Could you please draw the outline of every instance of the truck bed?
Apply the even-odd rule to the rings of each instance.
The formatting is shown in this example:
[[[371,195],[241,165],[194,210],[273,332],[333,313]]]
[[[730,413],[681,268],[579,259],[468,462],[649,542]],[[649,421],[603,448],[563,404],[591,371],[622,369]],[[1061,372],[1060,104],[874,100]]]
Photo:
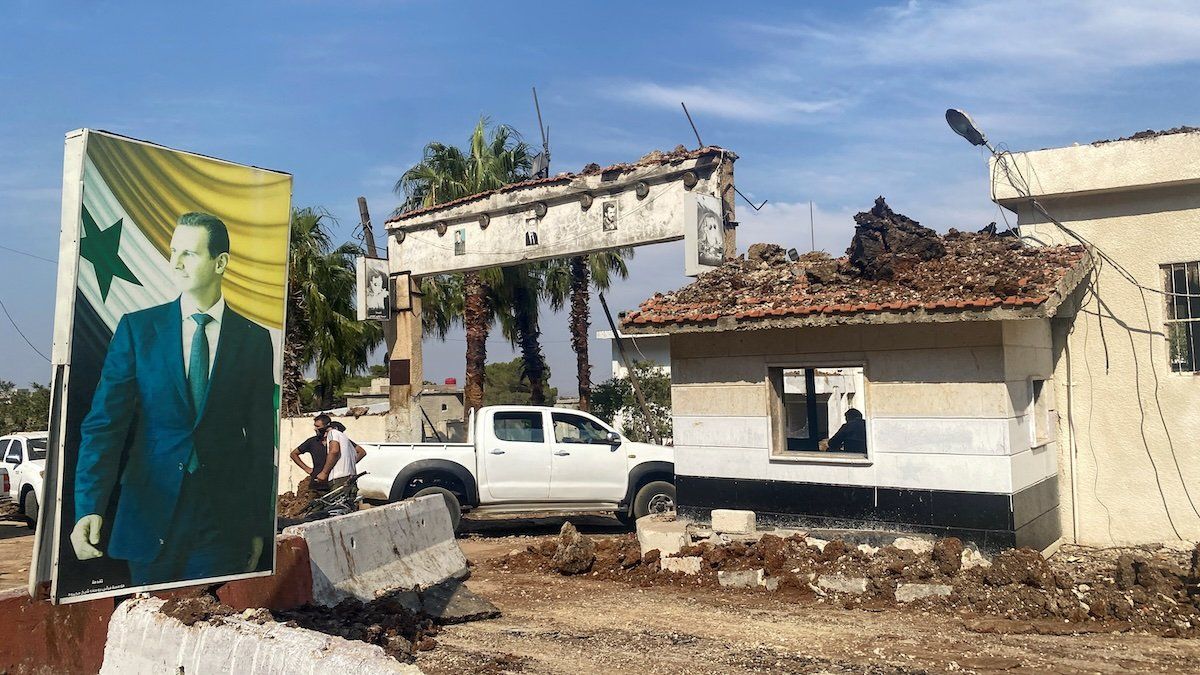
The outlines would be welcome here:
[[[413,462],[423,459],[449,460],[460,464],[476,477],[476,462],[474,445],[470,443],[359,443],[368,454],[358,464],[358,470],[368,472],[358,482],[360,495],[364,498],[382,500],[389,499],[393,483],[400,471]]]

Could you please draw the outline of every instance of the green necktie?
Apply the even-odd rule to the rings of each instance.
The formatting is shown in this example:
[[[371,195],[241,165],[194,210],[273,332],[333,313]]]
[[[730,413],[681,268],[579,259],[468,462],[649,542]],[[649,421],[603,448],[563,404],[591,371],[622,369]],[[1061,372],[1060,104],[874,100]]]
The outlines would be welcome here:
[[[214,318],[204,313],[196,313],[190,317],[197,325],[191,344],[189,360],[188,383],[193,405],[194,414],[198,417],[203,409],[207,393],[209,376],[209,358],[210,350],[205,327]],[[188,473],[194,473],[199,465],[198,454],[193,446],[187,467]]]

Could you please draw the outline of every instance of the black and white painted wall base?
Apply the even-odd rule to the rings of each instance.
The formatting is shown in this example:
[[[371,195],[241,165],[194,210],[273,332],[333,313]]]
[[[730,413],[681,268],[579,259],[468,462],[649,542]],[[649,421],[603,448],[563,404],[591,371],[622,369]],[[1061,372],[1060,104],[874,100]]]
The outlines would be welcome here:
[[[859,529],[911,532],[957,537],[989,552],[1012,547],[1026,547],[1043,550],[1059,539],[1061,534],[1057,477],[1051,477],[1013,494],[855,486],[764,480],[703,477],[679,475],[676,479],[679,517],[689,520],[708,523],[710,511],[715,508],[755,510],[761,525],[787,526],[804,528]]]

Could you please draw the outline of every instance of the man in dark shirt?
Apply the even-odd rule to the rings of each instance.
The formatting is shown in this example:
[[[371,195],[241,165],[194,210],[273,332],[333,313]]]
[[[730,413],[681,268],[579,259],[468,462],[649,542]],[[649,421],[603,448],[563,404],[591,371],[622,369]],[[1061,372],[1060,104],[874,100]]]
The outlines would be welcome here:
[[[850,407],[845,414],[845,422],[829,440],[820,442],[820,450],[826,450],[865,453],[867,448],[866,426],[862,413],[856,409]]]
[[[290,457],[293,462],[308,474],[310,478],[315,479],[316,475],[324,468],[327,457],[327,449],[323,441],[323,433],[319,432],[305,441],[299,446],[291,451]],[[301,457],[302,454],[309,454],[312,462],[312,467],[308,466]]]

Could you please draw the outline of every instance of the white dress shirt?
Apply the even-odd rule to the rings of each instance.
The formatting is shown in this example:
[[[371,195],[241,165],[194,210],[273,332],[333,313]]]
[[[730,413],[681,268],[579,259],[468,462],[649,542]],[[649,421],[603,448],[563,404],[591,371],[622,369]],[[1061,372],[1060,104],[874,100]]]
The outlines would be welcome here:
[[[190,372],[190,358],[193,340],[198,324],[192,319],[192,315],[200,312],[193,300],[185,294],[180,296],[180,301],[182,320],[182,353],[186,379]],[[222,295],[214,305],[204,312],[213,319],[205,325],[205,333],[208,341],[209,351],[209,371],[210,377],[214,365],[220,331],[226,304]]]

